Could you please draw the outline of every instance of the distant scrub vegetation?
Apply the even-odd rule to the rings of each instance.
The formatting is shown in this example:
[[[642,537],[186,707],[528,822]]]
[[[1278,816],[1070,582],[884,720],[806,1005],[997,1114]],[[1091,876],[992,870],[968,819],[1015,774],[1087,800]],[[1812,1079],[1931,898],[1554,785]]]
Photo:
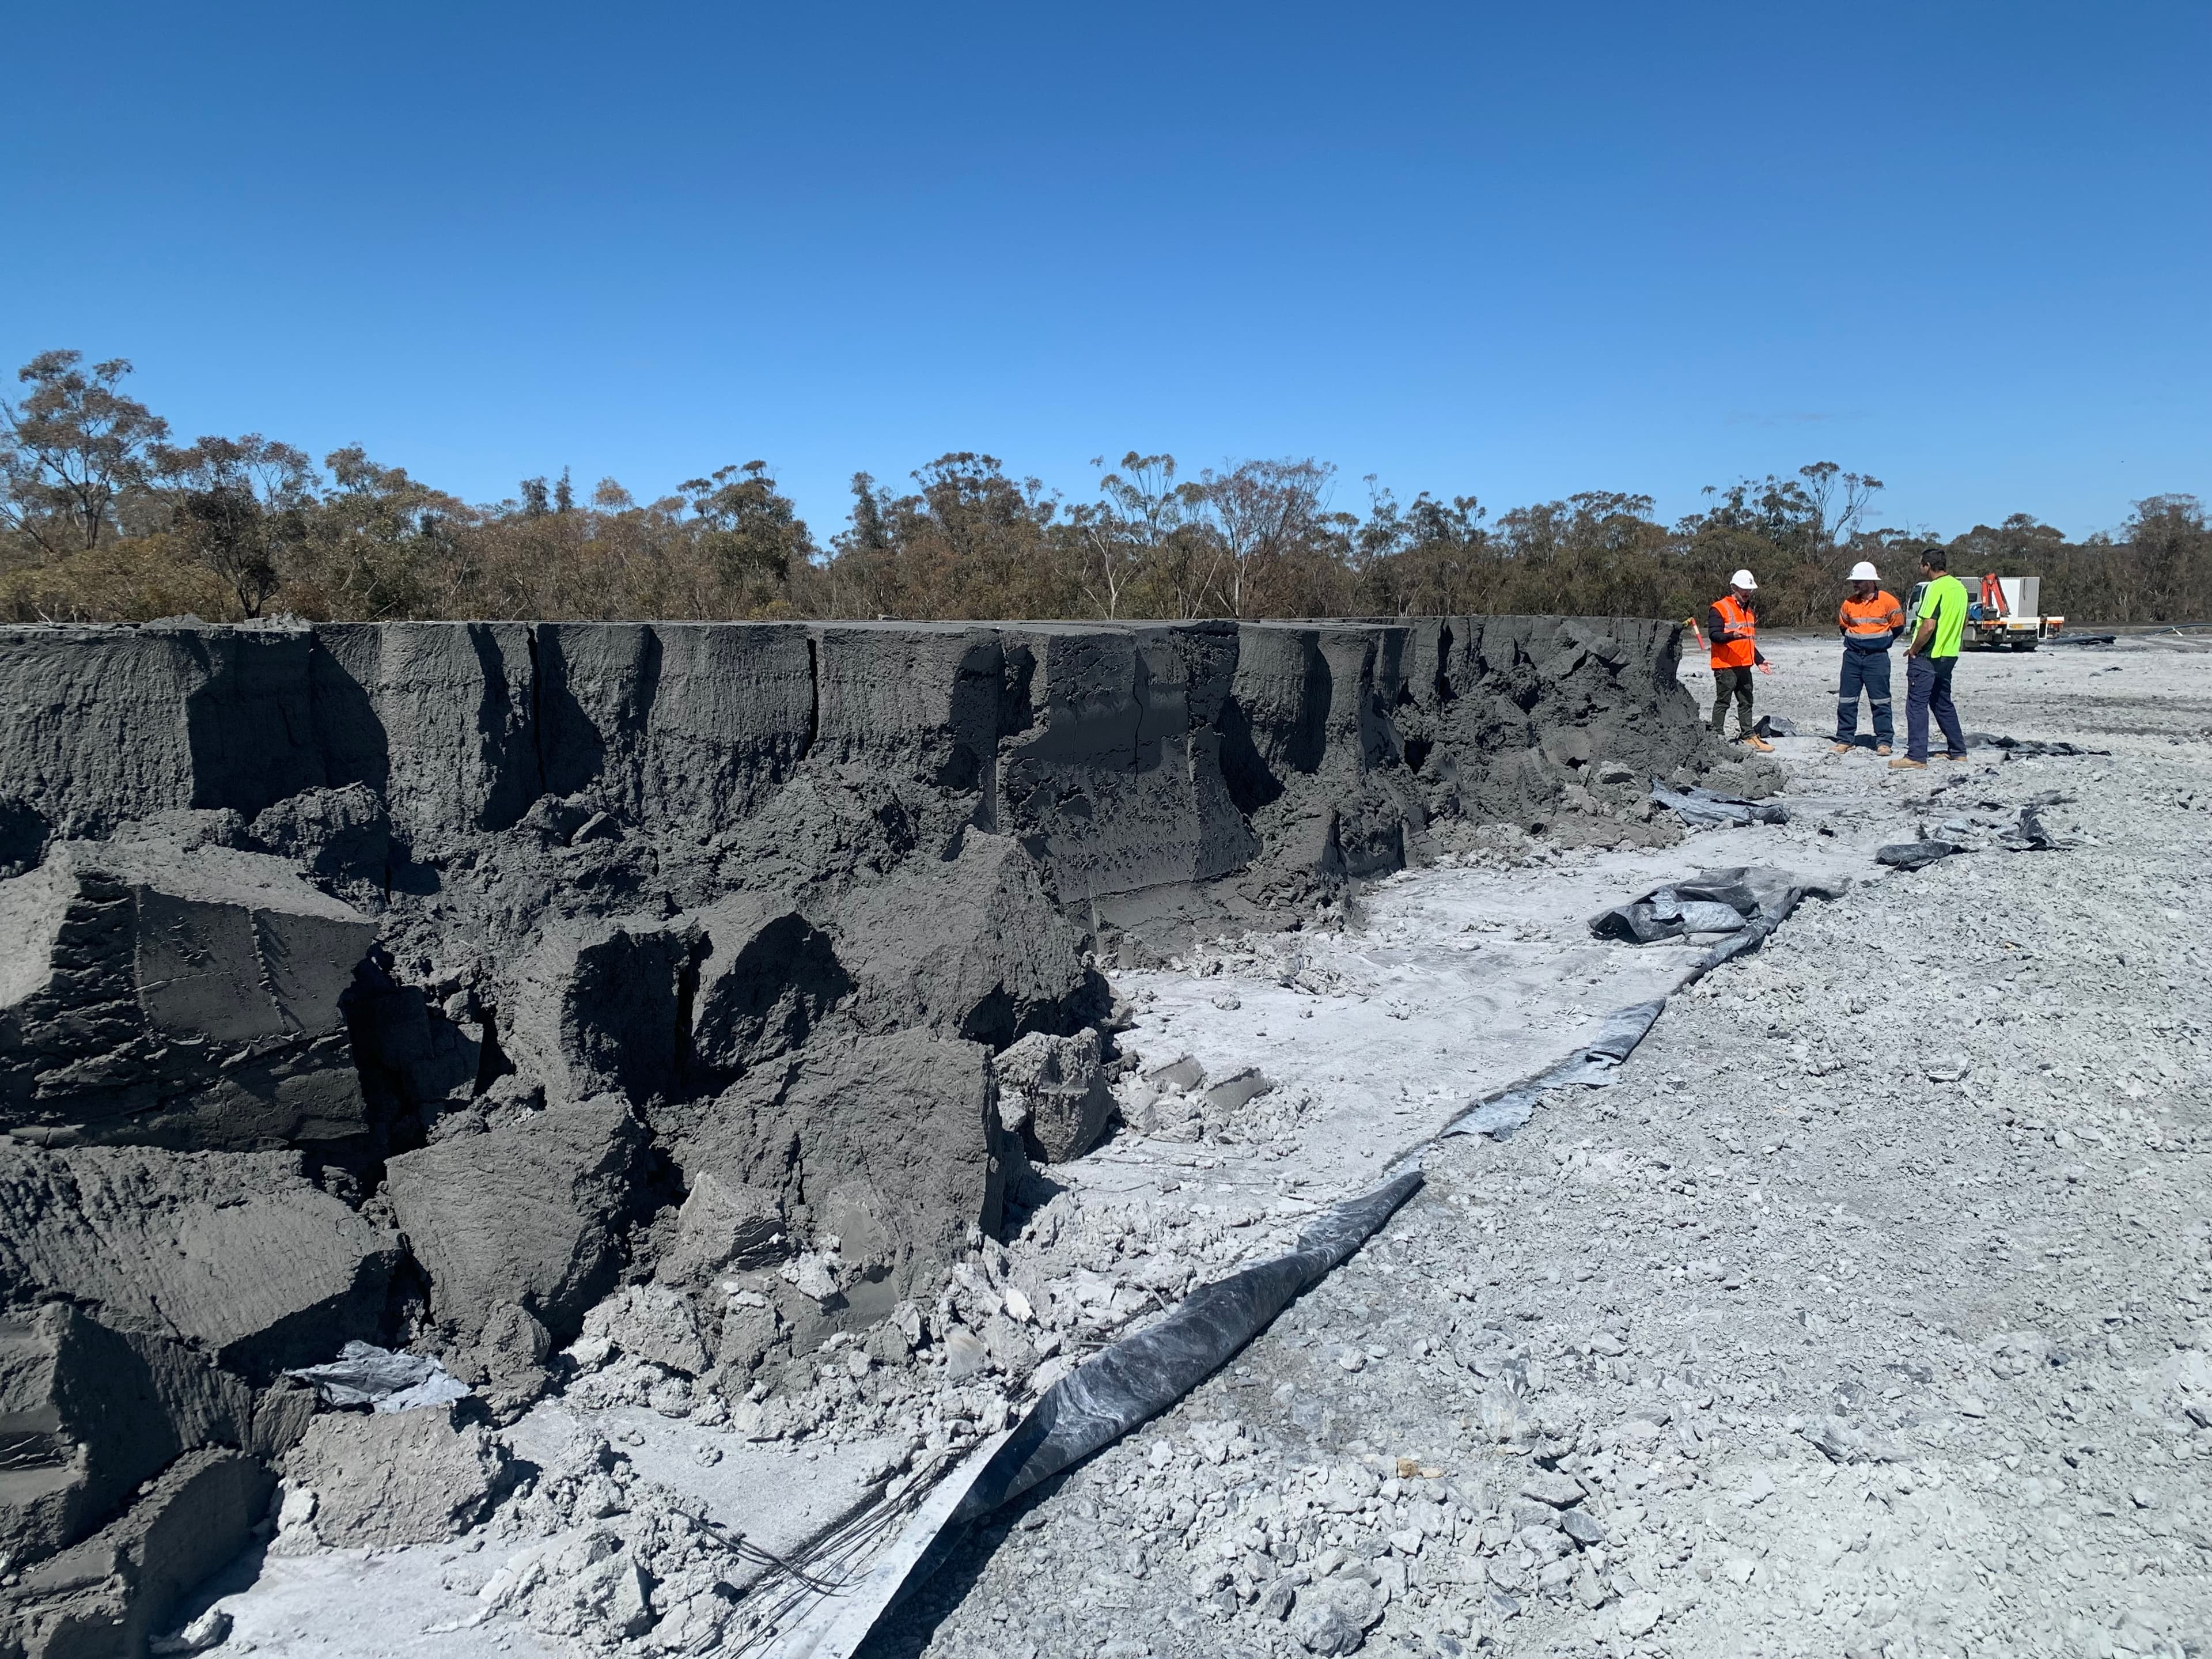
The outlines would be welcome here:
[[[981,453],[949,453],[917,470],[903,492],[857,474],[848,522],[823,545],[759,460],[726,467],[646,502],[609,478],[580,495],[566,477],[524,480],[514,499],[473,506],[349,447],[321,459],[258,434],[174,443],[167,422],[122,390],[131,364],[53,350],[21,368],[22,395],[0,406],[0,605],[12,620],[141,620],[189,613],[215,621],[289,612],[316,619],[1370,617],[1526,612],[1686,617],[1720,593],[1735,567],[1755,570],[1770,626],[1826,623],[1850,562],[1873,557],[1893,587],[1910,583],[1924,534],[1869,526],[1881,481],[1823,461],[1782,476],[1707,489],[1705,509],[1664,525],[1646,495],[1592,491],[1491,515],[1470,495],[1400,500],[1370,477],[1359,511],[1345,510],[1334,467],[1314,459],[1244,461],[1188,476],[1171,456],[1130,453],[1102,471],[1094,498],[1073,502]],[[2143,500],[2118,532],[2076,543],[2023,513],[1950,539],[1955,572],[2042,574],[2045,606],[2081,622],[2130,623],[2212,617],[2212,532],[2197,497],[2168,494]]]

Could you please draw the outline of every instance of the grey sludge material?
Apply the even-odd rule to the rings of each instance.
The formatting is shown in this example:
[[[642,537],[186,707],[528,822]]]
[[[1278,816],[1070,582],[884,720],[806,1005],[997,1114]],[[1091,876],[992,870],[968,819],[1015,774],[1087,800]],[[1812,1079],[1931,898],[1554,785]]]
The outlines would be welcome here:
[[[951,1520],[955,1525],[980,1518],[1175,1405],[1255,1336],[1296,1297],[1351,1255],[1423,1182],[1418,1168],[1406,1170],[1371,1193],[1335,1206],[1303,1231],[1294,1249],[1197,1289],[1158,1324],[1111,1345],[1048,1389],[977,1480]]]

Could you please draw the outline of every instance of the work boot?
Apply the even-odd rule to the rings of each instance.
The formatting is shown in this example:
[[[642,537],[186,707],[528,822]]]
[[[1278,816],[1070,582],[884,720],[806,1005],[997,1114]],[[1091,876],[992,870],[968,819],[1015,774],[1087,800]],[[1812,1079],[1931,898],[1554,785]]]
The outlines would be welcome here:
[[[1745,733],[1739,741],[1760,752],[1772,752],[1772,744],[1755,733]]]
[[[1849,742],[1838,740],[1832,744],[1832,751],[1839,754],[1845,754],[1850,752],[1854,745]]]
[[[1917,761],[1906,757],[1899,757],[1891,760],[1888,764],[1890,769],[1927,769],[1927,762]]]
[[[1877,744],[1875,751],[1877,756],[1887,757],[1893,753],[1892,745],[1886,744]]]

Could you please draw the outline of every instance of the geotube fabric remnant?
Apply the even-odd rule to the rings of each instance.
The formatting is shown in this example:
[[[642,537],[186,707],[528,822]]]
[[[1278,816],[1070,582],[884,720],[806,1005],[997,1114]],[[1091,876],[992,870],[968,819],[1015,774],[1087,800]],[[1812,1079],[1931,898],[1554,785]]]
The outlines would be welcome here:
[[[1729,960],[1757,949],[1807,896],[1832,899],[1847,890],[1847,881],[1820,882],[1771,867],[1734,867],[1698,872],[1692,880],[1658,889],[1628,905],[1601,913],[1589,922],[1594,935],[1640,943],[1698,931],[1725,931],[1727,934],[1686,972],[1680,984],[1688,985]],[[1617,1080],[1615,1073],[1664,1012],[1664,997],[1623,1007],[1607,1017],[1595,1040],[1544,1072],[1483,1097],[1446,1126],[1441,1134],[1486,1134],[1502,1141],[1529,1121],[1544,1093],[1565,1086],[1605,1087]],[[1698,919],[1717,921],[1723,909],[1735,923],[1730,929],[1676,927],[1672,933],[1645,931],[1683,920],[1692,905],[1712,907]],[[1674,897],[1660,903],[1662,893]]]
[[[783,1636],[760,1650],[765,1659],[849,1659],[883,1614],[937,1569],[959,1545],[969,1526],[1176,1405],[1253,1339],[1295,1298],[1351,1256],[1423,1182],[1416,1165],[1361,1196],[1339,1203],[1310,1223],[1291,1250],[1196,1289],[1158,1323],[1115,1341],[1043,1393],[1018,1425],[977,1459],[963,1465],[914,1515],[899,1537],[854,1580],[815,1585],[818,1602]]]
[[[1905,871],[1920,869],[1960,852],[1961,848],[1956,844],[1944,840],[1925,837],[1913,842],[1887,844],[1879,848],[1875,855],[1877,862],[1892,868]]]
[[[1363,1196],[1336,1204],[1302,1231],[1295,1249],[1196,1289],[1160,1322],[1110,1345],[1045,1392],[968,1494],[954,1519],[975,1520],[1175,1405],[1243,1346],[1292,1301],[1351,1255],[1423,1183],[1420,1170],[1413,1167]]]
[[[1604,911],[1591,918],[1588,926],[1595,937],[1643,945],[1677,939],[1691,933],[1717,933],[1739,932],[1759,910],[1758,896],[1740,882],[1710,881],[1702,877],[1656,888],[1632,902]]]
[[[2069,742],[2026,739],[1978,732],[1965,733],[1967,749],[1996,748],[2003,751],[2008,759],[2109,756],[2112,751],[2080,746]]]
[[[1654,778],[1650,798],[1656,803],[1675,811],[1685,823],[1694,829],[1756,823],[1787,823],[1790,814],[1785,807],[1726,796],[1697,785],[1677,792]]]

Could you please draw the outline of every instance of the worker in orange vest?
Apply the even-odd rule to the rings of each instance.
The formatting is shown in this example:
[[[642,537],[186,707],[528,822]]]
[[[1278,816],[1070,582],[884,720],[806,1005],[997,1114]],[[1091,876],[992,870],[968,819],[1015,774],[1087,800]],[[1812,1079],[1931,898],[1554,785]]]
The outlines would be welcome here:
[[[1736,705],[1740,728],[1737,740],[1763,752],[1773,747],[1754,731],[1753,677],[1755,666],[1765,661],[1757,647],[1757,620],[1753,600],[1757,585],[1750,570],[1740,569],[1732,574],[1730,592],[1708,607],[1707,629],[1710,659],[1716,683],[1716,697],[1710,725],[1716,735],[1724,734],[1726,710],[1732,696]]]
[[[1847,753],[1854,747],[1860,694],[1863,689],[1869,706],[1877,755],[1889,756],[1893,743],[1889,651],[1904,628],[1904,612],[1897,598],[1881,587],[1875,565],[1862,560],[1850,571],[1850,593],[1840,605],[1837,621],[1844,647],[1838,697],[1834,752]]]

